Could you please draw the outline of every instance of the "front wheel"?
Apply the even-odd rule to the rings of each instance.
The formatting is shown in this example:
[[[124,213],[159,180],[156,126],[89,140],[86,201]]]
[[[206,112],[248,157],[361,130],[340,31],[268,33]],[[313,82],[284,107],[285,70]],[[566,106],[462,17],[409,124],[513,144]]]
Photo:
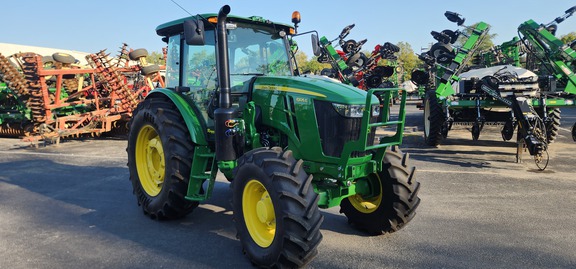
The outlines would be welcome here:
[[[148,98],[139,104],[130,123],[127,150],[129,171],[134,193],[145,214],[154,219],[173,219],[182,217],[188,214],[200,204],[198,202],[186,200],[187,190],[194,147],[182,117],[173,103],[166,99],[160,98]]]
[[[421,201],[417,195],[420,187],[420,183],[414,180],[415,167],[410,164],[408,155],[403,153],[397,148],[393,147],[386,152],[383,163],[383,171],[378,173],[373,174],[363,180],[371,190],[371,195],[361,195],[357,194],[342,200],[340,212],[346,215],[350,224],[372,235],[379,235],[385,233],[392,233],[404,227],[415,215],[415,211]]]
[[[270,149],[266,148],[259,148],[246,153],[238,160],[238,167],[234,170],[233,193],[233,209],[237,235],[242,245],[245,255],[255,264],[260,267],[271,268],[290,268],[303,266],[313,259],[317,254],[317,248],[322,238],[320,228],[323,218],[317,206],[319,196],[315,193],[311,182],[313,177],[307,175],[302,166],[303,161],[296,161],[290,150],[284,151],[278,147]]]

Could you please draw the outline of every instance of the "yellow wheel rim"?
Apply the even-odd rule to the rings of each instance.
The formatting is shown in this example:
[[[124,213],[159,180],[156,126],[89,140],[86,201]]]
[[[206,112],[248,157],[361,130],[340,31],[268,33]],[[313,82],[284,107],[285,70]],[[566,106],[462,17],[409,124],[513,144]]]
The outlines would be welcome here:
[[[161,140],[155,129],[149,125],[145,125],[139,132],[137,138],[135,148],[136,166],[140,182],[144,190],[148,195],[153,197],[159,194],[162,188],[164,182],[165,170],[165,159]]]
[[[269,247],[274,240],[276,228],[276,218],[273,203],[267,190],[259,181],[252,179],[245,186],[242,197],[242,206],[243,214],[247,229],[251,237],[255,243],[264,248]]]
[[[379,178],[369,180],[370,184],[374,188],[378,188],[378,195],[371,197],[366,198],[358,194],[348,197],[350,202],[359,212],[367,214],[376,211],[380,206],[382,202],[382,187]]]

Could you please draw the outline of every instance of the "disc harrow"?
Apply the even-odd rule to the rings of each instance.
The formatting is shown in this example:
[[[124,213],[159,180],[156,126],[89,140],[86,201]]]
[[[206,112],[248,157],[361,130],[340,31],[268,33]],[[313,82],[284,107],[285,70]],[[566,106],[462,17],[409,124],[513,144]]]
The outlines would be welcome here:
[[[22,137],[26,141],[52,140],[57,142],[62,138],[86,136],[99,136],[105,132],[126,132],[125,126],[142,97],[154,87],[153,82],[165,86],[159,72],[160,68],[148,64],[145,60],[147,53],[144,49],[137,50],[138,59],[132,59],[132,51],[127,44],[123,44],[116,57],[111,57],[105,50],[86,56],[89,66],[79,66],[76,59],[69,54],[57,53],[46,57],[30,52],[15,54],[9,57],[0,54],[0,136],[13,137]],[[133,65],[131,60],[138,63]]]
[[[119,98],[120,103],[119,106],[119,110],[131,112],[138,105],[139,101],[136,94],[128,87],[124,81],[124,77],[117,68],[118,64],[114,63],[113,59],[109,58],[109,54],[105,54],[105,49],[95,54],[91,54],[86,57],[90,65],[94,67],[96,75],[100,83],[111,92],[114,92]]]
[[[18,71],[13,63],[11,63],[9,59],[0,53],[0,72],[1,78],[0,80],[4,81],[7,86],[18,98],[22,98],[23,102],[26,98],[23,98],[28,95],[28,90],[26,85],[26,81],[23,74]]]
[[[22,59],[22,70],[24,77],[27,82],[27,90],[29,97],[26,103],[31,112],[32,120],[34,127],[36,128],[47,120],[46,116],[45,105],[45,97],[42,90],[42,87],[38,73],[38,68],[37,55],[33,53],[22,53],[17,56]]]

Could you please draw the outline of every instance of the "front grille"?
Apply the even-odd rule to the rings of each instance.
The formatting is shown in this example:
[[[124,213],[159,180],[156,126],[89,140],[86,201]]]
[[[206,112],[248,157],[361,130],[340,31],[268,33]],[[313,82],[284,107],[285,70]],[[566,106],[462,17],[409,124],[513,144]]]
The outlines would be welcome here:
[[[361,118],[349,118],[342,116],[335,110],[330,102],[327,102],[315,100],[314,103],[317,122],[323,153],[327,156],[340,157],[345,143],[351,141],[358,140],[359,138],[361,127]],[[370,131],[367,145],[370,146],[374,144],[375,132],[375,127]],[[367,152],[358,151],[354,151],[351,157],[361,157],[367,155]],[[372,117],[370,120],[371,124],[376,121],[378,117]]]

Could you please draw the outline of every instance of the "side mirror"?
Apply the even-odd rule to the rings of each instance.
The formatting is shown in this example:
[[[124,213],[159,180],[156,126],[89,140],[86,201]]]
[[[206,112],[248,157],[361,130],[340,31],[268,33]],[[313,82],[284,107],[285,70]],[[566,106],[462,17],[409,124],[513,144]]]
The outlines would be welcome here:
[[[449,11],[446,11],[445,14],[444,14],[447,19],[452,22],[457,23],[458,26],[462,25],[465,21],[465,19],[461,17],[461,15],[457,13]]]
[[[321,54],[321,50],[319,42],[318,36],[314,34],[312,34],[311,37],[312,42],[312,46],[313,54],[316,56],[320,56]]]
[[[204,25],[202,20],[191,19],[193,20],[188,20],[184,21],[183,26],[185,40],[187,45],[196,45],[200,46],[205,44],[204,37]]]

